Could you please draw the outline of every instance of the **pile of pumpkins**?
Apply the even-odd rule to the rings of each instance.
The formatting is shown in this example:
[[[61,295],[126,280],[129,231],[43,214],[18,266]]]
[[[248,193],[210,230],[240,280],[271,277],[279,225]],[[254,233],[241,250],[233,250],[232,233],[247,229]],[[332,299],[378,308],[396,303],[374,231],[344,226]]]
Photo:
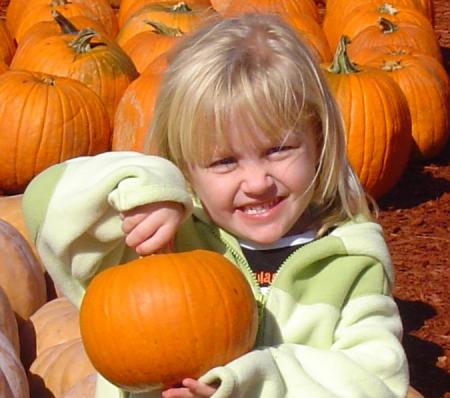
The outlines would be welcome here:
[[[143,141],[152,117],[152,110],[161,77],[166,67],[165,53],[184,35],[211,18],[226,17],[249,11],[277,12],[302,36],[321,65],[340,106],[347,130],[348,154],[352,165],[369,194],[376,199],[387,193],[398,181],[410,161],[431,159],[443,150],[449,136],[449,81],[433,26],[432,0],[328,0],[320,10],[314,0],[170,0],[9,0],[5,18],[0,21],[0,192],[7,195],[21,193],[33,177],[48,166],[69,158],[112,150],[143,150]]]
[[[0,19],[0,196],[0,286],[0,395],[5,398],[93,397],[95,373],[85,354],[80,338],[77,309],[62,296],[47,275],[25,230],[20,209],[21,195],[33,176],[51,165],[70,158],[113,150],[143,150],[143,140],[151,120],[153,107],[162,75],[167,66],[165,54],[180,38],[211,18],[232,16],[247,11],[276,12],[295,28],[310,47],[312,54],[320,64],[341,109],[347,132],[348,157],[369,194],[376,199],[387,193],[397,183],[409,162],[431,159],[443,150],[449,136],[449,82],[433,27],[433,10],[431,0],[328,0],[322,9],[312,0],[187,0],[183,1],[125,0],[11,0],[6,3],[5,18]]]

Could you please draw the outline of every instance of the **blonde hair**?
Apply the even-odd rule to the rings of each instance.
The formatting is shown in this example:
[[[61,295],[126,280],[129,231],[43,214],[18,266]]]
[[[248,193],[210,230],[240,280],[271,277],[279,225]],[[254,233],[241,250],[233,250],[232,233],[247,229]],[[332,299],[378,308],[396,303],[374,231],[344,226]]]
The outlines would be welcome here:
[[[170,56],[168,68],[164,76],[154,111],[152,123],[146,145],[147,151],[169,159],[185,171],[188,164],[202,164],[211,159],[211,149],[221,145],[228,145],[227,126],[237,117],[246,134],[254,134],[251,126],[257,126],[257,130],[273,141],[280,139],[280,134],[294,131],[303,123],[312,123],[317,126],[317,142],[321,147],[315,182],[313,199],[310,209],[322,226],[321,231],[359,216],[370,218],[370,211],[362,188],[346,158],[345,134],[341,115],[320,69],[310,51],[295,31],[275,15],[253,13],[216,21],[192,33],[181,41]],[[258,135],[254,135],[251,140],[259,140]]]

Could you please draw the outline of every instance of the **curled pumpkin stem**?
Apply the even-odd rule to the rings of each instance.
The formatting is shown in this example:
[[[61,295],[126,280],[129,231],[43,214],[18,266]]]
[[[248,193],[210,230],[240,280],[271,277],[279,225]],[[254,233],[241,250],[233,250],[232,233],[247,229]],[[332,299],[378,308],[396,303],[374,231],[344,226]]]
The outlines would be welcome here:
[[[52,16],[59,26],[62,32],[62,33],[69,34],[75,34],[79,33],[79,30],[62,14],[58,11],[54,9],[50,12]]]
[[[327,70],[332,73],[337,74],[345,74],[356,73],[362,70],[356,66],[350,59],[347,53],[347,45],[351,42],[348,36],[344,35],[340,37],[336,51],[332,62],[330,66]]]
[[[97,32],[91,28],[83,28],[79,33],[76,38],[68,43],[69,46],[74,49],[76,53],[80,54],[82,53],[86,53],[92,50],[93,46],[90,41],[96,36],[98,36]],[[103,43],[96,43],[96,45],[106,45]]]
[[[153,28],[153,32],[159,34],[169,36],[182,36],[183,32],[178,28],[168,26],[160,22],[152,20],[145,20],[144,22],[147,24],[151,25]]]
[[[398,25],[386,18],[380,17],[378,21],[381,31],[384,34],[390,34],[395,32],[399,30]]]

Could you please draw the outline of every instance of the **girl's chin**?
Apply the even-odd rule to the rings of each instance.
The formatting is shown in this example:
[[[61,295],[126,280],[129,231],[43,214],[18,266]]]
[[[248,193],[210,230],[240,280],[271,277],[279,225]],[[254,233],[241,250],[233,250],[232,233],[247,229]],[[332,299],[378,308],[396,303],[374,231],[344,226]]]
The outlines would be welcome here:
[[[246,231],[243,227],[234,233],[243,240],[251,242],[262,245],[272,244],[280,239],[285,236],[288,231],[277,231],[272,228],[269,230],[262,231],[258,231],[258,228],[254,228],[250,231]]]

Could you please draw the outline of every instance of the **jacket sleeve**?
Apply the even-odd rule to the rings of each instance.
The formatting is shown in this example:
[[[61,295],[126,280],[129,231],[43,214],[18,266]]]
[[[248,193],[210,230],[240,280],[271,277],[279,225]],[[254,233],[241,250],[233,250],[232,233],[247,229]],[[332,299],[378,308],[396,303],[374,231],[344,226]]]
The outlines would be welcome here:
[[[92,277],[104,268],[124,262],[137,255],[125,246],[119,213],[147,203],[162,201],[175,201],[183,204],[186,210],[185,214],[188,218],[192,208],[191,200],[182,174],[172,163],[165,159],[132,152],[108,152],[96,156],[76,158],[50,167],[34,178],[28,186],[23,196],[23,207],[26,224],[44,265],[57,286],[75,305],[79,306],[86,287]]]

